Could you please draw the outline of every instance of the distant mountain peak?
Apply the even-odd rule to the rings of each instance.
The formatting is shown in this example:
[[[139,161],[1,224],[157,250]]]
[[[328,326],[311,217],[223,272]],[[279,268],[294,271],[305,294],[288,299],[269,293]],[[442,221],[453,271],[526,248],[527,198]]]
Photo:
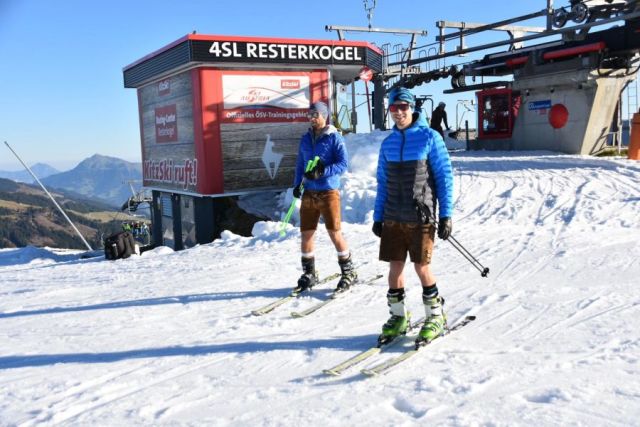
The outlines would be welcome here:
[[[95,165],[110,164],[108,165],[115,164],[132,164],[132,163],[122,159],[114,157],[107,156],[99,154],[95,154],[90,157],[80,162],[77,167],[85,165]]]
[[[0,171],[0,178],[5,178],[13,180],[17,182],[21,182],[30,183],[34,182],[34,181],[31,175],[26,169],[15,171]],[[35,175],[40,179],[59,173],[60,171],[47,164],[43,163],[36,163],[29,167]]]
[[[117,158],[99,154],[95,154],[80,162],[76,167],[69,171],[50,176],[42,182],[56,188],[66,189],[87,196],[100,198],[118,207],[131,196],[131,189],[125,184],[129,181],[142,181],[142,175],[141,164],[130,162]]]

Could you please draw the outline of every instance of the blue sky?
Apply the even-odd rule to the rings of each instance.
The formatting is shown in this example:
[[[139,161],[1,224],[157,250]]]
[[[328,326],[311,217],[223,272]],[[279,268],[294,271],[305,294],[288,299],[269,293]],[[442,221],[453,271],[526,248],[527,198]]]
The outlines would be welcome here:
[[[184,0],[180,2],[138,0],[98,2],[87,0],[46,1],[42,0],[0,0],[0,79],[2,90],[0,98],[0,141],[8,141],[27,164],[44,162],[63,170],[74,167],[79,161],[96,153],[140,162],[140,148],[136,90],[123,88],[122,68],[157,49],[195,30],[201,34],[213,34],[325,39],[337,39],[337,33],[324,31],[325,25],[367,26],[368,22],[363,0],[295,1],[196,1]],[[375,27],[428,30],[429,35],[420,39],[420,44],[434,43],[436,33],[435,21],[440,20],[488,23],[544,9],[546,0],[507,0],[440,2],[421,0],[394,1],[377,0],[371,24]],[[473,92],[443,97],[442,91],[450,86],[441,81],[416,88],[417,94],[430,94],[447,102],[450,117],[455,117],[456,99],[473,99]],[[376,36],[369,33],[347,33],[349,39],[383,43],[408,43],[408,37]],[[19,170],[20,165],[3,143],[0,147],[0,170]],[[506,34],[494,32],[490,35],[469,38],[467,45],[506,38]],[[448,64],[465,62],[475,57],[448,59]],[[543,25],[542,21],[529,21],[520,25]],[[566,1],[556,1],[556,7],[566,5]]]

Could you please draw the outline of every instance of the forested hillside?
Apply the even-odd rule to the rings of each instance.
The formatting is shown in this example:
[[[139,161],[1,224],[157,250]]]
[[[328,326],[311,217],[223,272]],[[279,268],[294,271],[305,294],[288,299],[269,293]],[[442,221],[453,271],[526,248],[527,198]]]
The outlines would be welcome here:
[[[0,248],[25,246],[30,245],[41,247],[73,248],[84,249],[84,244],[44,192],[38,187],[20,183],[5,179],[0,179]],[[124,214],[115,211],[106,204],[89,199],[77,198],[61,192],[54,192],[53,195],[88,242],[95,249],[102,248],[102,238],[120,230]]]

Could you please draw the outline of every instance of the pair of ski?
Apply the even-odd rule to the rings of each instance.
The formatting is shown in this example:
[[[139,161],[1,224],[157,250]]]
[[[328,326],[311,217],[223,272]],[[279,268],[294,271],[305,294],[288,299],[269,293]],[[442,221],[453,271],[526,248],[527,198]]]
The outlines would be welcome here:
[[[261,316],[271,312],[278,307],[300,296],[309,292],[309,290],[298,291],[294,289],[291,293],[263,307],[252,311],[252,314],[256,316]],[[295,318],[304,317],[327,305],[342,295],[342,292],[333,292],[327,299],[320,302],[301,312],[292,312],[291,316]],[[341,276],[339,272],[320,279],[316,286],[324,284],[333,280]],[[379,274],[362,282],[363,281],[358,281],[354,284],[369,284],[383,276]]]
[[[466,317],[451,327],[447,329],[445,333],[434,340],[418,342],[415,346],[407,348],[400,354],[370,368],[361,370],[361,373],[367,376],[377,376],[386,373],[394,367],[417,354],[421,348],[440,338],[460,329],[476,319],[471,315]],[[404,335],[396,337],[392,340],[363,351],[349,359],[332,368],[323,370],[323,374],[338,376],[348,369],[379,353],[394,344],[403,341]],[[409,325],[408,331],[418,328],[423,324],[425,319],[421,319]]]
[[[252,314],[256,316],[261,316],[271,312],[278,307],[286,303],[291,300],[296,298],[303,293],[309,291],[297,291],[295,288],[291,293],[283,297],[282,297],[267,305],[258,309],[252,311]],[[321,285],[340,277],[341,273],[335,273],[319,280],[317,285]]]
[[[339,298],[343,296],[347,292],[337,292],[335,291],[330,294],[328,298],[302,311],[298,312],[291,312],[291,316],[294,318],[299,318],[304,317],[318,310]],[[352,286],[365,284],[366,285],[370,284],[384,276],[382,274],[378,274],[367,279],[363,281],[357,280]]]

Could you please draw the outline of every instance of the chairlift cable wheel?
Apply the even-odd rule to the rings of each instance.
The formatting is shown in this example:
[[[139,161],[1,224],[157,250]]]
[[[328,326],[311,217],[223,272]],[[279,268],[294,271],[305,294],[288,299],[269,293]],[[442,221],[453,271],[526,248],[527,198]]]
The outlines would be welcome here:
[[[579,3],[572,8],[573,21],[576,23],[582,23],[588,19],[589,15],[589,8],[583,3]]]
[[[554,11],[553,16],[553,23],[555,27],[559,28],[564,27],[568,19],[568,12],[563,8],[559,8]]]

